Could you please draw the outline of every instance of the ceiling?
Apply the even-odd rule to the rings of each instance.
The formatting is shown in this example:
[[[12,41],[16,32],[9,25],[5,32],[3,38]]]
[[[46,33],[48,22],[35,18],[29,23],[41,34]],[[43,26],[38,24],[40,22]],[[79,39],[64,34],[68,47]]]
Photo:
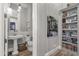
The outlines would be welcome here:
[[[19,3],[10,3],[10,7],[15,10],[17,10],[17,9],[19,5]],[[22,8],[28,8],[28,7],[32,6],[32,3],[20,3]]]

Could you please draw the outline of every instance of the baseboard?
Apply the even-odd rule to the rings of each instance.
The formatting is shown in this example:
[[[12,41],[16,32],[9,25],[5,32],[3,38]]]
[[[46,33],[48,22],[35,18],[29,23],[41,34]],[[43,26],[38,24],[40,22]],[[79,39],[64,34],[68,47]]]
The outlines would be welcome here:
[[[49,56],[55,52],[59,49],[61,49],[61,47],[59,46],[54,49],[46,53],[45,56]]]

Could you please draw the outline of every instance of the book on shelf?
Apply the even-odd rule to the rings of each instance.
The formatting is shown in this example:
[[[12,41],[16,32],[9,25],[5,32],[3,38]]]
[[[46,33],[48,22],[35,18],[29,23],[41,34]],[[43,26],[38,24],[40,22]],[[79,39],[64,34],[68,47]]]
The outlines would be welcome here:
[[[72,51],[77,52],[77,45],[67,44],[69,43],[63,43],[63,45],[62,46],[67,49]]]

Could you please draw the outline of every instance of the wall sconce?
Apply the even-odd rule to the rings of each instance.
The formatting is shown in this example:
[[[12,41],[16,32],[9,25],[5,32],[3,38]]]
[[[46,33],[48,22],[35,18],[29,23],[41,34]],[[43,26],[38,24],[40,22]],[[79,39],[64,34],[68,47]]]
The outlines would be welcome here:
[[[22,10],[21,4],[18,5],[18,10],[16,11],[20,12],[21,8]]]
[[[11,16],[12,12],[12,8],[8,7],[7,12],[7,14],[10,14]]]

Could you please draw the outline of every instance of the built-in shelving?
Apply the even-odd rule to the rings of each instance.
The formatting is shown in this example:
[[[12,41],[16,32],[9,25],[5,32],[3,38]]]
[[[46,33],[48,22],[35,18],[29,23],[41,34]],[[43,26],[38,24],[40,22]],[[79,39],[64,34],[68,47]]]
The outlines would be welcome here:
[[[78,5],[76,5],[74,6],[68,7],[62,10],[62,47],[70,51],[72,51],[76,53],[77,55],[78,49],[78,11],[77,13],[78,9]]]
[[[77,53],[69,49],[64,48],[62,48],[68,52],[66,53],[70,55],[71,53],[71,56],[76,56],[77,54]]]

